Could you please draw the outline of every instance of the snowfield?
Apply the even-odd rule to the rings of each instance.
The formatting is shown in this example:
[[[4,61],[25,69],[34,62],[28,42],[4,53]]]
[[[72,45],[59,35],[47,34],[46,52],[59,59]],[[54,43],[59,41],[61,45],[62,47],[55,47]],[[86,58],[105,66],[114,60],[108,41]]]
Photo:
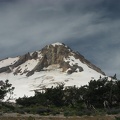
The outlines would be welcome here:
[[[17,57],[13,58],[8,58],[0,61],[0,68],[3,67],[14,64],[19,58],[20,57]]]
[[[66,72],[62,72],[62,70],[56,65],[50,66],[47,68],[44,69],[47,71],[35,72],[32,76],[28,77],[27,78],[25,74],[21,75],[20,74],[16,75],[15,75],[12,73],[1,73],[0,75],[0,79],[4,81],[7,79],[8,79],[10,83],[11,83],[14,88],[15,86],[14,94],[13,96],[15,99],[20,97],[27,96],[33,96],[34,94],[34,90],[39,90],[43,89],[47,87],[55,86],[61,84],[65,84],[65,86],[73,86],[75,85],[79,87],[83,85],[89,84],[87,83],[92,79],[98,79],[101,75],[103,78],[103,75],[97,72],[92,69],[89,68],[86,64],[80,63],[81,62],[76,60],[76,62],[84,68],[84,71],[80,72],[76,72],[71,74],[67,74]],[[27,69],[31,69],[32,65],[34,65],[34,62],[32,61],[30,68]],[[73,59],[72,57],[69,58]],[[28,62],[25,63],[28,64]],[[69,63],[72,64],[72,63],[73,62]],[[21,67],[22,69],[22,66]],[[24,67],[23,68],[24,70]]]

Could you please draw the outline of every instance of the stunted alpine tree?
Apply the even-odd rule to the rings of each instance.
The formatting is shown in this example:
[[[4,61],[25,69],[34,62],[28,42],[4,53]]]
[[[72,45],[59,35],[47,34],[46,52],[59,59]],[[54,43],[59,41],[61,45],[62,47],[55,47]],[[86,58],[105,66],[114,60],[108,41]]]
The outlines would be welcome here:
[[[0,86],[0,102],[2,99],[3,101],[6,95],[8,99],[7,100],[7,101],[10,100],[13,93],[13,91],[15,88],[11,86],[13,85],[9,83],[9,80],[4,81],[6,82],[2,82],[2,84]]]

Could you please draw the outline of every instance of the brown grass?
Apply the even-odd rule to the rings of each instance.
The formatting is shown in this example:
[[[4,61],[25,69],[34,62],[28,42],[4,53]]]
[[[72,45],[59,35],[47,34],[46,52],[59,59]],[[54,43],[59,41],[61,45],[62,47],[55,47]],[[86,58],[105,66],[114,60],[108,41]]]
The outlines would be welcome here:
[[[55,116],[51,116],[37,117],[30,117],[32,116],[26,117],[21,116],[15,117],[8,117],[6,116],[2,117],[1,115],[0,120],[115,120],[115,116],[90,116],[76,117],[69,117]]]

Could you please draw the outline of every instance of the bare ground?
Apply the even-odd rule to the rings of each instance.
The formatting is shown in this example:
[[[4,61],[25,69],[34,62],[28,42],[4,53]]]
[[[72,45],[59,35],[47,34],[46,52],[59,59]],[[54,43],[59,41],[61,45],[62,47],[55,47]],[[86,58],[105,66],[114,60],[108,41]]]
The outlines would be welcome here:
[[[5,114],[2,116],[0,116],[0,120],[116,120],[115,117],[117,116],[113,115],[99,116],[88,116],[76,117],[78,116],[70,117],[65,117],[61,115],[62,116],[43,116],[28,114],[23,115],[16,113],[12,113],[10,114]],[[116,115],[119,116],[120,118],[120,115]]]

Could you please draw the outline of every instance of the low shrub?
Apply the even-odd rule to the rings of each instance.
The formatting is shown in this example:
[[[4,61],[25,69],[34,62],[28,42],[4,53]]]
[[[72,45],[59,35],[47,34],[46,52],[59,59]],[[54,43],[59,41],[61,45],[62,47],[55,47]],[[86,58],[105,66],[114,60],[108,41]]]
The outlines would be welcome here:
[[[76,115],[78,116],[82,116],[85,115],[89,116],[93,114],[94,114],[94,112],[86,109],[87,110],[84,110],[78,111]]]
[[[77,114],[77,116],[83,116],[84,115],[83,111],[78,111]]]
[[[65,111],[64,114],[64,116],[68,117],[66,116],[72,116],[76,115],[76,112],[74,111]]]
[[[50,109],[42,108],[40,108],[36,110],[36,113],[42,115],[48,115],[50,113]]]
[[[64,114],[64,116],[67,116],[65,117],[69,116],[69,111],[65,111]]]
[[[35,120],[35,118],[31,116],[29,116],[27,120]]]
[[[16,110],[16,112],[20,114],[25,114],[25,111],[21,109]]]
[[[60,114],[60,112],[58,111],[52,111],[51,114],[55,116],[56,115]]]
[[[26,113],[30,113],[30,109],[29,108],[25,108],[24,110]]]
[[[120,112],[120,108],[118,109],[112,108],[114,109],[107,110],[107,114],[119,114]]]
[[[120,120],[120,117],[115,117],[115,120]]]

